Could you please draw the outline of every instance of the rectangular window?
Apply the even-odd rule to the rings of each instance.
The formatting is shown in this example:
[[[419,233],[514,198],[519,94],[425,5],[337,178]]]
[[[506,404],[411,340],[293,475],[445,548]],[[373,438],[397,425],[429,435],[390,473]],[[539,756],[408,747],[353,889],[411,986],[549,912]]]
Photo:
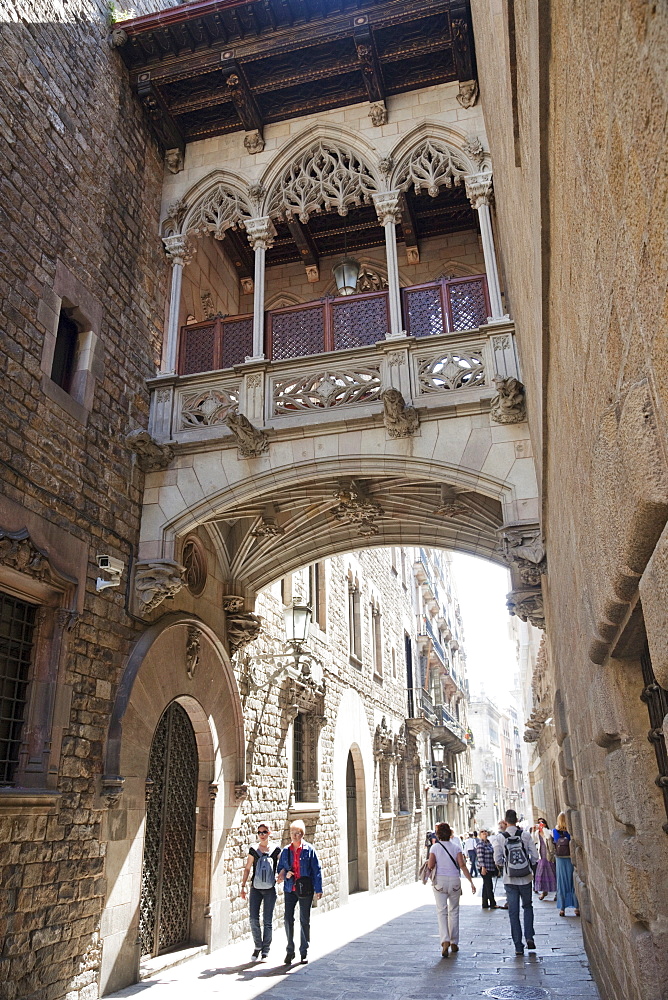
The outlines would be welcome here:
[[[36,613],[36,607],[5,594],[0,594],[0,784],[11,784],[17,764],[27,699],[27,691],[32,655]]]
[[[304,779],[305,754],[304,737],[304,717],[302,713],[298,713],[294,720],[293,729],[293,779],[294,799],[299,802],[304,801],[304,788],[305,784]]]
[[[62,309],[59,316],[51,375],[51,379],[65,391],[69,393],[71,389],[75,368],[79,330],[76,323]]]
[[[370,608],[372,631],[372,650],[374,678],[378,679],[382,679],[383,673],[382,623],[382,616],[379,608],[371,603]]]
[[[360,610],[360,594],[358,588],[349,584],[348,599],[349,639],[349,650],[350,658],[357,666],[361,666],[361,633]]]
[[[309,568],[309,602],[313,612],[312,620],[322,631],[326,631],[326,601],[324,564],[319,562],[312,564]]]

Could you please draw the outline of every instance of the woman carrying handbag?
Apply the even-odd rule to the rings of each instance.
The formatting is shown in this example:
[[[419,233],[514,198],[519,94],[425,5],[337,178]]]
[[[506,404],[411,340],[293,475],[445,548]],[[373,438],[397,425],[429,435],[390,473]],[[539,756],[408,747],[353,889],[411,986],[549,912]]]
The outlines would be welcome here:
[[[427,863],[430,871],[435,872],[432,882],[436,905],[443,958],[447,958],[449,949],[455,954],[459,949],[459,905],[461,897],[461,873],[468,879],[474,894],[476,889],[466,864],[459,840],[453,837],[451,827],[446,823],[439,823],[436,827],[437,842],[432,845]]]

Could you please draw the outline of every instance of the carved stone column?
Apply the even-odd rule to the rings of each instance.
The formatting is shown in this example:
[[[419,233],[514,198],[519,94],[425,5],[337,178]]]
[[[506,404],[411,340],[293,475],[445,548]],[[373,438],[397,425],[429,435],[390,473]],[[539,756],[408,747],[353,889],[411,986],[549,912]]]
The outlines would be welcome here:
[[[176,235],[163,238],[163,242],[168,257],[172,265],[172,274],[169,315],[166,338],[166,352],[164,362],[165,366],[161,374],[172,374],[176,372],[179,331],[179,316],[183,268],[190,262],[195,251],[185,235]]]
[[[493,193],[492,172],[485,172],[465,177],[466,192],[473,208],[478,212],[482,241],[491,313],[489,322],[508,322],[509,316],[503,312],[490,210]]]
[[[401,310],[400,288],[396,238],[396,225],[401,219],[400,201],[401,191],[392,191],[372,195],[379,221],[385,230],[386,250],[390,320],[390,330],[387,335],[387,340],[406,336],[406,332],[403,328]]]
[[[252,361],[264,360],[264,312],[265,290],[265,262],[266,250],[272,246],[276,232],[272,220],[268,217],[259,217],[244,221],[248,240],[254,251],[255,258],[254,279],[253,353],[252,357],[245,360]]]

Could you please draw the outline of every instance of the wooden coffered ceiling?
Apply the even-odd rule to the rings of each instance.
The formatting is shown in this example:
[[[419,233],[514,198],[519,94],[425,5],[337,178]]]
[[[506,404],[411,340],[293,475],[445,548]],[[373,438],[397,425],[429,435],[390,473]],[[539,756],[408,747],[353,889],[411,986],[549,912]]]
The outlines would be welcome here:
[[[240,130],[261,130],[266,124],[364,101],[381,102],[388,96],[444,82],[473,80],[476,76],[469,0],[314,0],[201,0],[119,23],[113,35],[156,134],[164,149],[183,148],[186,143]]]

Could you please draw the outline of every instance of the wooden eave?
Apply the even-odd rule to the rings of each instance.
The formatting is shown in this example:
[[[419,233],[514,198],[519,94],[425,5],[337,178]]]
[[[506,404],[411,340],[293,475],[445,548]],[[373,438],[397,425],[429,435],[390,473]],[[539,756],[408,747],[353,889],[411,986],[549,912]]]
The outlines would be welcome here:
[[[253,108],[254,127],[348,105],[442,83],[473,78],[475,67],[469,0],[438,0],[426,6],[421,0],[202,0],[119,23],[120,51],[155,132],[164,148],[249,128],[244,104],[232,100],[227,82],[233,74],[240,79],[245,105]],[[364,64],[364,51],[372,50],[373,80]]]

